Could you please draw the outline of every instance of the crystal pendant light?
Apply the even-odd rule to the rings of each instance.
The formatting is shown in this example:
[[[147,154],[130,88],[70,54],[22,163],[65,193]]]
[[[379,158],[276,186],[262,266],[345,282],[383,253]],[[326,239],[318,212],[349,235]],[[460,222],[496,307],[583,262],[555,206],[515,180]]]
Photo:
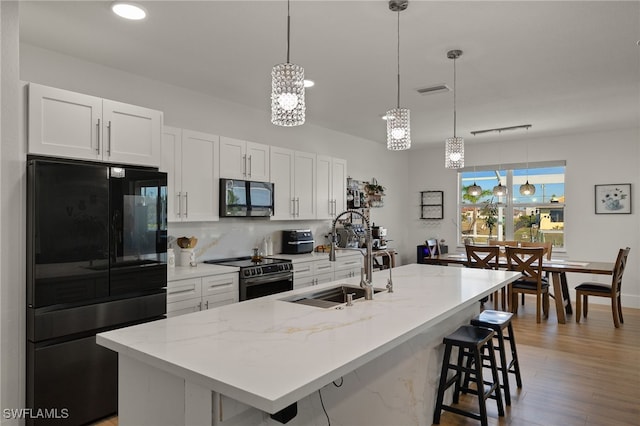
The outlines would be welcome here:
[[[454,67],[453,90],[454,107],[453,114],[453,137],[445,139],[445,168],[452,169],[459,169],[464,167],[464,139],[460,137],[456,137],[456,95],[457,91],[456,86],[456,59],[460,57],[463,52],[460,50],[452,50],[447,53],[447,57],[453,60]]]
[[[389,9],[397,13],[398,26],[397,49],[397,107],[386,112],[387,132],[387,149],[392,150],[406,150],[411,147],[410,128],[410,111],[406,108],[400,108],[400,15],[400,11],[405,10],[408,6],[408,0],[389,0]]]
[[[272,68],[271,117],[271,122],[275,125],[288,127],[302,125],[305,121],[305,98],[304,71],[303,67],[289,62],[290,52],[290,13],[289,15],[290,4],[289,0],[287,2],[287,56],[286,63],[277,64]]]
[[[521,195],[526,196],[531,196],[535,194],[535,186],[529,183],[528,178],[529,165],[528,160],[528,142],[526,145],[527,171],[527,178],[526,183],[520,186],[519,191]]]

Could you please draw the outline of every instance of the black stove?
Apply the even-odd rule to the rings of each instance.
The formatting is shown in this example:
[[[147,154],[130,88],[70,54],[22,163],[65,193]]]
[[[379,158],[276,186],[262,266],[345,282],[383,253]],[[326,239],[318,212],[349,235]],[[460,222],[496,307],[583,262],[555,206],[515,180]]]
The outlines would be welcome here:
[[[292,262],[290,260],[271,258],[264,258],[258,262],[251,261],[251,257],[236,257],[238,258],[216,259],[204,261],[204,263],[238,267],[240,268],[240,275],[244,277],[257,276],[280,272],[293,270]]]
[[[264,258],[258,262],[251,261],[251,257],[236,257],[238,258],[216,259],[204,261],[204,263],[217,265],[238,267],[240,268],[239,275],[240,301],[246,300],[293,289],[293,266],[291,260],[271,258]]]

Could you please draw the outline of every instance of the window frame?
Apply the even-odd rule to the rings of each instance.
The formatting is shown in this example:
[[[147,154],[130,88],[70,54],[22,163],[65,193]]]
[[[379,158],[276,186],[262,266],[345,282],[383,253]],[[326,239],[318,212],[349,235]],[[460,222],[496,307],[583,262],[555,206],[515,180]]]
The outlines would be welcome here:
[[[498,209],[498,217],[504,217],[504,221],[498,220],[496,224],[495,236],[500,239],[504,232],[504,240],[515,240],[515,223],[514,219],[516,210],[536,209],[562,209],[565,218],[567,205],[565,197],[565,202],[537,202],[517,203],[513,201],[514,173],[515,170],[527,170],[552,167],[563,167],[563,184],[566,183],[566,161],[562,160],[552,161],[525,163],[514,163],[494,165],[468,166],[458,171],[457,211],[456,223],[458,231],[456,244],[459,248],[464,246],[463,240],[462,227],[463,208],[481,208],[485,206],[486,202],[470,203],[463,203],[462,195],[463,181],[463,174],[471,172],[498,171],[504,184],[508,189],[508,195],[500,198],[496,205]],[[566,252],[566,228],[563,224],[563,246],[554,246],[554,251],[561,252]]]

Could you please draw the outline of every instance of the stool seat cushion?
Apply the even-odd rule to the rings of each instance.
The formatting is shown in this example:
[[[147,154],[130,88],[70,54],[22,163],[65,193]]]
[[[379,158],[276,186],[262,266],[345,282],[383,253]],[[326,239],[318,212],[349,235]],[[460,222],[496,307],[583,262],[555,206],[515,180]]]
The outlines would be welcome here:
[[[601,292],[604,294],[611,294],[611,284],[605,284],[594,282],[585,282],[575,287],[576,290],[580,290],[592,292]]]
[[[472,319],[472,325],[477,325],[473,323],[485,323],[495,325],[503,325],[508,323],[513,318],[513,313],[501,311],[491,310],[485,310]]]
[[[451,343],[466,346],[477,346],[485,343],[493,337],[494,331],[490,329],[481,327],[477,327],[469,325],[463,325],[454,332],[444,338],[442,343]]]

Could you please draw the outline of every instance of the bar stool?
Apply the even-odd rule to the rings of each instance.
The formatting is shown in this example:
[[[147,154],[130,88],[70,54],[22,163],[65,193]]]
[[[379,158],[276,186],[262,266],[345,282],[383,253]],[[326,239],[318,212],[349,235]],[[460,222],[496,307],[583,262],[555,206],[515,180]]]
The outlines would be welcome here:
[[[436,404],[433,419],[433,424],[439,424],[442,410],[448,411],[481,421],[482,426],[488,426],[486,406],[486,399],[491,398],[496,400],[499,416],[504,416],[504,411],[493,344],[491,342],[495,333],[493,330],[487,328],[464,325],[443,339],[445,350],[440,377]],[[480,414],[475,413],[452,406],[443,404],[444,392],[454,384],[453,403],[458,403],[460,391],[477,395]],[[483,353],[486,349],[486,356],[490,365],[492,376],[492,382],[484,381],[483,376]],[[454,346],[458,348],[457,364],[450,364],[451,351]],[[466,378],[471,375],[476,385],[476,389],[469,388]],[[473,358],[473,368],[469,368],[465,358]],[[454,370],[455,374],[450,379],[446,378],[449,370]],[[461,383],[463,374],[465,375],[465,384]]]
[[[500,360],[500,365],[498,368],[502,375],[502,382],[501,386],[504,390],[504,399],[507,406],[511,406],[510,388],[508,374],[511,373],[515,375],[518,388],[522,388],[522,383],[516,346],[512,323],[513,314],[508,312],[489,310],[485,310],[471,320],[471,325],[481,327],[491,328],[495,333],[496,344],[494,347],[498,352]],[[511,353],[511,361],[507,364],[506,357],[505,340],[509,341]],[[507,328],[507,335],[503,332]]]

